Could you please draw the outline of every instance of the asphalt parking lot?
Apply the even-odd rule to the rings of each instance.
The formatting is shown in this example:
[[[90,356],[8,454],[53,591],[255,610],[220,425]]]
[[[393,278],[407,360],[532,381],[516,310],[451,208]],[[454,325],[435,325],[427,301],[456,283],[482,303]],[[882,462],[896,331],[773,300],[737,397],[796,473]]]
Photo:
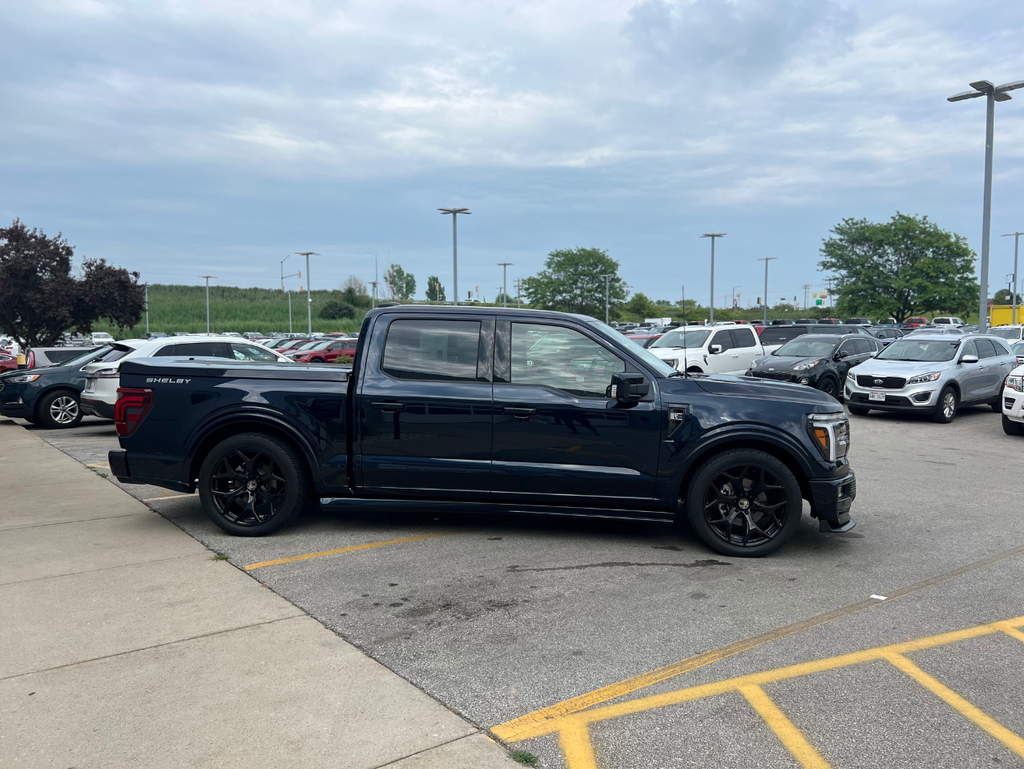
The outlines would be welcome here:
[[[998,413],[969,407],[950,426],[889,414],[852,417],[851,462],[858,475],[857,528],[846,535],[822,535],[810,519],[783,551],[762,560],[731,559],[706,550],[690,532],[665,525],[501,517],[357,515],[334,509],[311,513],[275,536],[260,539],[230,538],[208,521],[196,497],[145,486],[122,487],[233,563],[444,703],[517,748],[537,755],[540,766],[571,769],[733,766],[744,767],[1024,766],[1024,711],[1018,696],[1024,685],[1024,535],[1015,488],[1024,440],[1003,435]],[[112,423],[88,419],[75,429],[37,434],[98,472],[106,474],[106,451],[117,446]]]

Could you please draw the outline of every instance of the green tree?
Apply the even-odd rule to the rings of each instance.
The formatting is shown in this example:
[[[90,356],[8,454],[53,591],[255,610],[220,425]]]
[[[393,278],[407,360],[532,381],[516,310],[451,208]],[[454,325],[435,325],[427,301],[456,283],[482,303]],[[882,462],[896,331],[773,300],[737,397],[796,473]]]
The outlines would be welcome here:
[[[328,301],[324,304],[319,313],[319,318],[327,320],[335,320],[355,317],[355,308],[350,304],[342,300],[336,298]]]
[[[81,279],[72,275],[73,249],[60,234],[52,238],[15,220],[9,228],[0,228],[0,330],[14,336],[23,346],[50,346],[66,331],[73,328],[88,333],[95,322],[103,317],[122,330],[139,323],[144,307],[144,287],[138,284],[139,274],[109,265],[102,259],[88,259],[83,262]]]
[[[537,308],[580,313],[603,319],[605,312],[605,281],[603,275],[612,275],[607,284],[610,304],[614,308],[626,299],[627,287],[618,274],[619,263],[607,255],[607,251],[594,248],[559,249],[549,253],[544,269],[535,276],[524,279],[521,284],[521,292],[527,304]]]
[[[997,305],[1007,305],[1011,304],[1011,293],[1009,289],[1001,289],[995,293],[993,297],[993,303]],[[1016,293],[1017,304],[1021,304],[1021,295]]]
[[[400,265],[396,264],[391,264],[384,275],[384,281],[388,289],[388,294],[391,299],[402,301],[408,301],[414,296],[416,289],[416,279],[412,274],[406,273]]]
[[[646,317],[656,317],[657,306],[645,294],[637,292],[621,308],[633,319],[642,321]]]
[[[427,278],[426,297],[430,302],[442,302],[446,301],[445,287],[441,283],[439,277],[432,275]]]
[[[962,236],[944,231],[925,217],[909,216],[898,213],[888,222],[876,223],[861,219],[845,219],[832,230],[832,236],[822,242],[820,268],[835,273],[834,293],[839,296],[835,309],[837,315],[850,316],[892,317],[901,323],[909,316],[932,312],[968,313],[978,300],[979,288],[974,275],[975,254]]]

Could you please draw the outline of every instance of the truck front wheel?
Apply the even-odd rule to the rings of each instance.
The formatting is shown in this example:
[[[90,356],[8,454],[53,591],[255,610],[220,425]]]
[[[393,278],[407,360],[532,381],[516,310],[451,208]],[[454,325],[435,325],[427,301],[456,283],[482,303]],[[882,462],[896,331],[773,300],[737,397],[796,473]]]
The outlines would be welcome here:
[[[310,489],[304,461],[290,445],[273,437],[258,433],[245,433],[225,439],[210,452],[202,464],[199,475],[199,494],[204,509],[213,522],[229,534],[241,536],[261,536],[274,532],[299,514],[305,504]]]
[[[802,512],[802,499],[798,481],[786,465],[772,455],[757,450],[739,449],[724,452],[711,458],[696,472],[687,491],[687,508],[689,521],[694,530],[709,547],[725,555],[750,557],[767,555],[781,548],[796,532]]]

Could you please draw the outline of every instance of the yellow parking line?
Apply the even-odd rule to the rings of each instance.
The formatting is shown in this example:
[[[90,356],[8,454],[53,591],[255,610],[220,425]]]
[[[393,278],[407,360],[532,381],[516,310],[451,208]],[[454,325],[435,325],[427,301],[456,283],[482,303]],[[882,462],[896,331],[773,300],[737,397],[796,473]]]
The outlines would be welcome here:
[[[788,718],[759,686],[740,686],[739,691],[754,708],[793,756],[804,769],[832,769],[829,765],[807,740],[803,734]]]
[[[572,769],[598,769],[595,755],[590,738],[587,723],[579,719],[572,719],[561,731],[559,744],[568,766]]]
[[[688,672],[791,635],[879,606],[890,604],[894,601],[992,565],[1008,558],[1024,554],[1024,546],[1017,546],[893,591],[884,591],[888,598],[885,602],[868,599],[813,616],[688,658],[528,713],[491,728],[492,733],[508,743],[527,738],[518,735],[534,735],[558,730],[544,728],[550,723]]]
[[[1001,623],[1001,627],[1000,628],[1004,633],[1013,637],[1020,641],[1024,642],[1024,634],[1018,630],[1010,626],[1005,623]]]
[[[438,533],[371,543],[306,554],[256,563],[245,566],[244,569],[248,571],[271,566],[317,558],[321,557],[379,547],[383,546],[410,542],[458,534],[463,532],[444,532]]]
[[[882,657],[905,673],[991,735],[1020,757],[1024,758],[1024,739],[1000,724],[978,708],[925,672],[907,658],[899,654],[887,653]]]

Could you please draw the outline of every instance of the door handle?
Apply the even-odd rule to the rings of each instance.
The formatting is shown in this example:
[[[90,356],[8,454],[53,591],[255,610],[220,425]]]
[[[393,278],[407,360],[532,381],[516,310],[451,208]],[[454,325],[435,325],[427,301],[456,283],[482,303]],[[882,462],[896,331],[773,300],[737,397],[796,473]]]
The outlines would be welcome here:
[[[503,413],[511,415],[518,419],[525,420],[535,415],[537,411],[535,408],[521,407],[503,407]]]
[[[395,402],[371,402],[371,408],[379,409],[387,413],[392,413],[405,411],[407,406],[403,403]]]

